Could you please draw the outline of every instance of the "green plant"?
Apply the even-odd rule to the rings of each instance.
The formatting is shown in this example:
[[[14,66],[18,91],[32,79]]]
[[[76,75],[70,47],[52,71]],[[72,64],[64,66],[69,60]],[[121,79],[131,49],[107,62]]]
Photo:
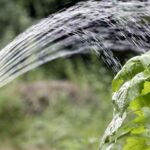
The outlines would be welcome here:
[[[100,148],[101,149],[120,149],[120,145],[125,150],[139,150],[143,149],[146,150],[150,150],[150,52],[149,52],[139,56],[135,57],[131,59],[126,63],[122,69],[116,76],[113,81],[113,94],[112,98],[114,105],[114,116],[111,122],[105,132],[102,141]],[[120,144],[115,144],[115,143],[119,143]]]

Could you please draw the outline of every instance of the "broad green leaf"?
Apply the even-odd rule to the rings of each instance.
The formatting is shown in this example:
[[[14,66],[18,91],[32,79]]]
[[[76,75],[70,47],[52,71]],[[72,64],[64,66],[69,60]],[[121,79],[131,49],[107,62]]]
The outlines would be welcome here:
[[[142,95],[147,95],[145,94],[150,93],[150,82],[147,81],[144,83],[144,87],[142,91]]]
[[[132,138],[133,137],[129,138],[128,137],[127,143],[124,148],[123,150],[150,150],[150,145],[147,144],[147,140],[144,138],[140,137],[136,137]]]
[[[112,86],[113,84],[113,90],[116,91],[119,89],[123,82],[124,83],[126,81],[130,80],[137,74],[143,71],[150,65],[150,52],[147,52],[147,53],[140,56],[135,57],[131,59],[125,64],[121,70],[116,76],[113,81]]]
[[[129,60],[124,66],[121,71],[117,74],[112,83],[113,89],[113,94],[112,99],[114,106],[114,116],[111,122],[107,128],[103,137],[102,142],[102,146],[105,145],[106,149],[110,146],[112,147],[117,139],[121,139],[123,136],[123,139],[127,139],[127,141],[125,145],[124,146],[124,150],[142,150],[140,149],[146,150],[150,150],[150,52],[148,52],[140,56],[135,57]],[[123,124],[127,113],[127,118],[129,117],[128,113],[130,110],[130,113],[134,114],[134,117],[133,117],[126,122],[127,126]],[[122,126],[121,132],[119,132],[119,130]],[[126,127],[124,128],[122,127],[124,126]]]

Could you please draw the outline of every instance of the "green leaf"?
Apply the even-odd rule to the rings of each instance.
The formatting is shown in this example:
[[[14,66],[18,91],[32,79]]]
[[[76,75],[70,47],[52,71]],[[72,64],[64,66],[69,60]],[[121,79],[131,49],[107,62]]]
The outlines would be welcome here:
[[[150,150],[150,145],[147,144],[147,140],[144,138],[140,137],[136,137],[132,138],[133,137],[129,138],[128,137],[127,143],[124,148],[123,150]]]
[[[124,66],[121,71],[117,74],[112,83],[113,89],[113,94],[112,98],[115,110],[114,112],[114,116],[111,122],[107,128],[104,135],[103,140],[104,144],[109,146],[109,145],[113,146],[115,141],[122,138],[118,138],[124,133],[128,133],[123,136],[123,140],[128,140],[124,146],[124,150],[142,150],[140,149],[146,150],[150,150],[150,52],[148,52],[143,55],[135,57],[129,60]],[[126,117],[126,115],[124,116],[123,114],[127,114],[127,119],[126,123],[124,125],[123,123]],[[120,131],[122,132],[118,132],[120,128],[122,128]],[[113,140],[111,140],[112,138],[112,134],[113,136]]]
[[[125,64],[121,70],[116,76],[113,81],[112,85],[113,87],[113,91],[117,91],[123,83],[127,81],[132,79],[135,75],[145,70],[150,64],[150,52],[147,53],[140,56],[137,56],[131,59]]]

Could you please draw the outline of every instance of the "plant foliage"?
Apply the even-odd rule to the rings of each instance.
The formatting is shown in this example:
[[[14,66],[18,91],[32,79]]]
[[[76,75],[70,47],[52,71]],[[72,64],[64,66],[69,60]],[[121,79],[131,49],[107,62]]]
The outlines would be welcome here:
[[[143,149],[146,150],[150,150],[150,52],[149,52],[139,56],[137,56],[131,59],[126,63],[122,69],[116,76],[114,79],[112,84],[113,88],[113,94],[112,98],[114,106],[114,116],[111,122],[105,132],[101,143],[100,149],[120,149],[120,145],[123,150],[139,150]],[[118,144],[115,143],[120,143]]]

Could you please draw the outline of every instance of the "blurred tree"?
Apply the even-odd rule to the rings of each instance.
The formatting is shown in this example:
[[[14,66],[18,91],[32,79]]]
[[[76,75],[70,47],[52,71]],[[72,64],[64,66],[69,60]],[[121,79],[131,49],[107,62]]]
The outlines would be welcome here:
[[[81,0],[11,0],[13,1],[7,0],[0,0],[0,48],[1,48],[9,42],[17,35],[21,32],[26,28],[32,24],[36,19],[40,19],[41,18],[46,17],[52,13],[53,13],[60,10],[65,7],[68,7],[76,3]]]
[[[31,21],[30,18],[24,10],[25,9],[21,9],[21,7],[12,1],[6,0],[1,0],[0,3],[0,47],[4,46],[8,41],[12,40],[12,38],[22,31],[26,27],[30,24]]]
[[[50,14],[60,10],[65,7],[67,7],[71,6],[80,1],[82,0],[41,0],[43,1],[39,0],[22,0],[21,6],[22,4],[23,6],[27,11],[30,17],[36,18],[40,18],[48,16]],[[17,1],[19,0],[15,0]]]

